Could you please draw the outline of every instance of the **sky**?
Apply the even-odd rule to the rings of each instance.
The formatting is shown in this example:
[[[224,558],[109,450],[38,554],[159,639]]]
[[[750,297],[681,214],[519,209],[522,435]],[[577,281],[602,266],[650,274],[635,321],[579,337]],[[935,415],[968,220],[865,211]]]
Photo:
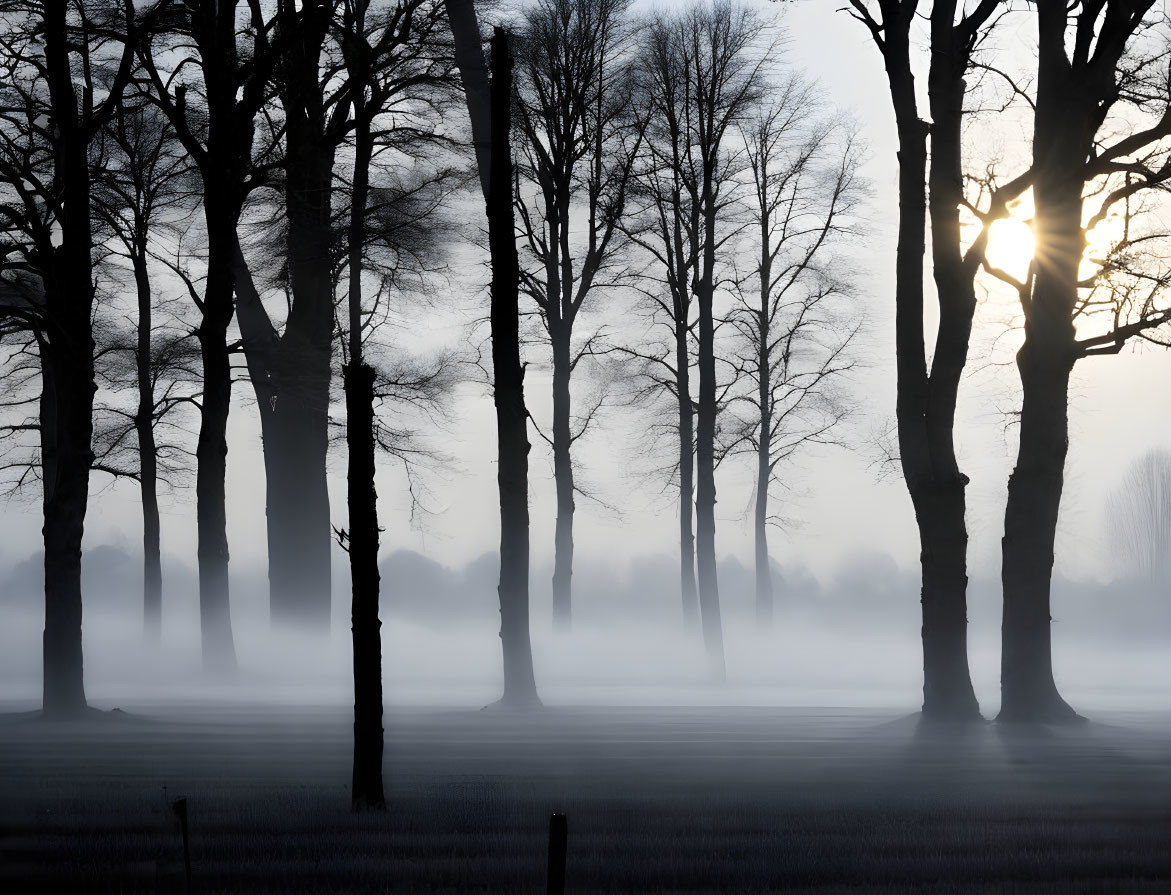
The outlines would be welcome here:
[[[867,320],[860,372],[852,387],[859,406],[845,433],[851,447],[813,449],[786,470],[791,487],[779,499],[793,525],[771,533],[772,553],[782,563],[804,565],[825,581],[862,553],[888,556],[901,569],[914,570],[919,552],[911,506],[900,478],[882,461],[874,436],[894,422],[893,289],[896,163],[893,124],[881,61],[864,28],[838,10],[841,3],[812,0],[784,5],[781,21],[787,37],[785,61],[820,84],[828,101],[855,120],[869,148],[864,172],[872,186],[868,232],[856,255],[861,309]],[[1113,357],[1086,359],[1075,368],[1071,412],[1071,444],[1058,537],[1058,573],[1070,578],[1100,581],[1114,574],[1101,511],[1128,463],[1149,449],[1171,445],[1171,416],[1166,411],[1165,383],[1171,364],[1164,350],[1148,346]],[[398,464],[383,462],[378,478],[383,550],[411,549],[455,567],[496,548],[498,536],[494,414],[490,394],[481,383],[462,385],[436,441],[451,461],[422,475],[431,512],[411,517],[407,486]],[[962,385],[957,435],[962,469],[969,477],[970,560],[973,576],[997,576],[1003,506],[1017,440],[1008,414],[1019,405],[1019,388],[1011,361],[1020,333],[1010,325],[1013,304],[994,289],[978,308],[969,369]],[[614,409],[580,445],[579,462],[600,503],[579,498],[575,536],[580,557],[624,563],[646,553],[674,554],[677,549],[676,497],[662,479],[647,475],[645,423],[634,412]],[[239,384],[230,420],[228,467],[229,536],[234,569],[264,564],[264,488],[258,422],[247,384]],[[390,335],[403,344],[465,340],[467,317],[487,309],[486,272],[474,251],[452,253],[450,279],[431,307],[409,315]],[[86,546],[110,544],[134,551],[141,538],[135,485],[96,476],[87,522]],[[749,514],[752,486],[750,463],[740,462],[722,469],[718,478],[718,553],[750,563],[753,543]],[[530,467],[533,568],[546,568],[551,558],[555,511],[550,450],[534,433]],[[0,565],[8,565],[40,549],[39,504],[34,500],[5,507]],[[194,562],[195,514],[193,487],[164,498],[163,552]],[[526,380],[526,398],[538,422],[550,416],[549,378],[544,353],[535,353]],[[330,460],[333,524],[344,528],[344,459],[340,452]],[[974,123],[970,136],[994,144],[1007,137],[991,121]],[[782,12],[776,3],[760,5],[770,15]]]

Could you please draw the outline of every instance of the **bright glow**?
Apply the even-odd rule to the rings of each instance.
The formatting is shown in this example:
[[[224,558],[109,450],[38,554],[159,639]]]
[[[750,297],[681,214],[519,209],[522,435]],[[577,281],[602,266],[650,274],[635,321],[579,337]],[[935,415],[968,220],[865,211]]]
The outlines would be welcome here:
[[[1018,218],[1011,217],[995,221],[990,227],[987,258],[990,265],[1003,271],[1018,280],[1024,281],[1035,251],[1034,234],[1029,224]]]

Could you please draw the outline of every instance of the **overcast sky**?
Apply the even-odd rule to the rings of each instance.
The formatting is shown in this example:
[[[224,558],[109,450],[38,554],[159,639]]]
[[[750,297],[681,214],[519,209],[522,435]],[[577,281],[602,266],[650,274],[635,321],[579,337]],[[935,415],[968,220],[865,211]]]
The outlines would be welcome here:
[[[904,569],[917,565],[918,548],[909,498],[896,474],[880,480],[872,436],[894,420],[893,289],[896,163],[892,120],[881,61],[863,28],[839,11],[835,0],[786,4],[782,21],[788,37],[786,59],[821,84],[829,101],[856,119],[870,150],[865,172],[872,184],[871,230],[857,255],[859,267],[868,272],[858,286],[869,328],[862,350],[866,368],[855,384],[861,408],[848,430],[855,450],[817,449],[789,468],[793,494],[777,496],[798,526],[772,534],[772,554],[783,562],[804,561],[820,576],[827,576],[849,555],[862,551],[887,553]],[[1058,540],[1058,571],[1073,578],[1102,577],[1111,571],[1102,528],[1102,505],[1127,463],[1151,447],[1171,446],[1171,423],[1165,392],[1171,357],[1150,346],[1120,356],[1084,360],[1075,368],[1071,417],[1071,446]],[[404,478],[396,465],[387,461],[378,478],[384,551],[409,547],[453,566],[497,547],[494,407],[483,385],[463,386],[443,437],[452,463],[425,478],[436,513],[412,524]],[[990,295],[978,309],[970,368],[961,391],[957,437],[962,467],[969,476],[970,561],[975,575],[997,575],[1003,506],[1016,440],[1006,414],[1020,403],[1012,358],[1020,335],[1007,324],[1015,309],[1002,295]],[[617,410],[579,445],[584,477],[608,508],[580,498],[575,536],[580,554],[612,560],[641,553],[677,551],[675,497],[661,479],[648,478],[642,422],[631,411]],[[231,419],[228,463],[229,531],[233,563],[264,563],[264,484],[257,419],[247,384],[239,384]],[[392,333],[402,344],[419,337],[438,342],[462,339],[469,306],[487,309],[486,274],[479,261],[463,251],[453,257],[449,304],[440,295],[437,307]],[[87,545],[109,543],[136,550],[141,536],[135,485],[97,475],[87,523]],[[746,512],[752,495],[751,469],[746,463],[734,463],[718,476],[718,550],[750,560],[753,535]],[[534,434],[531,467],[533,556],[542,565],[551,556],[554,512],[550,451]],[[194,488],[180,491],[164,503],[163,550],[195,561]],[[39,503],[8,504],[0,564],[6,565],[40,548]],[[549,379],[545,369],[529,367],[526,396],[536,419],[549,419]],[[343,456],[332,460],[333,523],[345,526]],[[1008,139],[994,120],[978,126],[999,142]],[[760,4],[768,15],[780,12],[776,4]],[[542,351],[531,358],[535,365],[546,361]]]

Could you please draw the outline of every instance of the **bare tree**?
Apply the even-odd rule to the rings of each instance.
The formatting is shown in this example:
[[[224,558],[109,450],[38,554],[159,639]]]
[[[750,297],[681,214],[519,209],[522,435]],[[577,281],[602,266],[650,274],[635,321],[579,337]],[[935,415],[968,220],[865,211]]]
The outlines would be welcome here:
[[[1108,499],[1106,513],[1108,536],[1119,564],[1128,575],[1136,575],[1163,586],[1171,579],[1171,454],[1165,450],[1152,450],[1133,461],[1127,469],[1119,485]]]
[[[455,56],[466,98],[481,185],[486,202],[491,261],[491,322],[493,365],[493,387],[498,429],[498,476],[501,522],[500,571],[499,591],[504,677],[503,706],[522,707],[540,706],[532,663],[529,610],[528,415],[523,392],[524,369],[520,359],[519,318],[519,261],[516,243],[513,192],[513,164],[510,137],[512,119],[513,63],[507,32],[496,27],[491,44],[491,79],[484,61],[474,0],[444,0],[455,44]]]
[[[1056,530],[1068,443],[1068,381],[1075,362],[1084,357],[1118,353],[1127,341],[1171,320],[1164,292],[1171,279],[1163,262],[1149,268],[1133,251],[1164,235],[1158,230],[1144,232],[1130,223],[1135,202],[1171,183],[1171,82],[1167,74],[1168,44],[1156,30],[1161,18],[1156,0],[1089,0],[1072,4],[1043,0],[1034,5],[1038,42],[1035,95],[1029,99],[1033,114],[1032,177],[1036,255],[1024,282],[996,272],[1016,288],[1024,316],[1025,340],[1016,357],[1023,390],[1017,462],[1009,481],[1003,544],[1002,721],[1077,721],[1078,716],[1059,694],[1052,674],[1050,592]],[[1122,235],[1087,276],[1087,235],[1113,212],[1122,210],[1126,221]],[[1076,323],[1091,324],[1094,311],[1105,312],[1111,322],[1105,332],[1079,337]]]
[[[752,212],[757,264],[753,277],[736,289],[736,304],[726,319],[739,337],[729,359],[735,378],[749,387],[727,401],[732,422],[723,424],[721,453],[749,452],[756,460],[756,492],[754,506],[756,614],[759,625],[770,626],[773,618],[773,583],[768,549],[769,495],[778,478],[778,466],[806,445],[832,442],[846,409],[834,390],[838,380],[854,366],[850,350],[860,326],[858,311],[838,307],[852,294],[843,259],[835,254],[839,244],[854,233],[856,210],[865,190],[858,173],[860,155],[855,136],[842,123],[815,121],[812,114],[821,101],[814,90],[792,77],[776,90],[776,99],[744,127],[747,157],[752,177]]]
[[[150,80],[152,100],[160,106],[202,180],[207,257],[202,292],[188,279],[189,294],[202,316],[197,332],[203,367],[201,422],[197,446],[197,529],[203,662],[206,670],[231,672],[237,663],[231,623],[225,495],[226,431],[232,382],[228,330],[235,312],[234,288],[239,254],[237,228],[248,193],[264,182],[277,164],[268,145],[254,155],[255,122],[270,101],[271,75],[280,51],[272,42],[275,21],[264,18],[260,3],[248,3],[247,14],[239,17],[240,0],[159,0],[155,12],[165,27],[155,29],[142,43],[140,58]],[[176,41],[190,48],[186,54],[174,53]]]
[[[575,328],[589,294],[614,287],[625,272],[621,264],[623,241],[619,223],[625,212],[631,175],[642,134],[641,122],[631,114],[633,87],[629,54],[631,24],[626,12],[627,0],[542,0],[523,15],[516,98],[524,162],[517,168],[525,185],[537,193],[530,201],[519,187],[517,199],[523,242],[535,266],[521,272],[523,288],[536,301],[552,350],[552,439],[557,506],[553,584],[553,623],[560,630],[570,627],[575,495],[573,444],[587,432],[598,404],[575,415],[570,381],[581,359],[596,350],[597,331],[575,340]]]
[[[748,8],[721,1],[711,6],[694,5],[679,13],[658,16],[646,26],[645,70],[649,123],[646,144],[651,167],[644,180],[650,186],[652,214],[657,217],[654,233],[639,240],[664,266],[671,299],[656,296],[676,332],[675,362],[661,357],[654,362],[673,371],[679,408],[681,502],[688,501],[684,514],[690,519],[690,421],[695,420],[696,520],[696,561],[698,600],[704,638],[714,678],[723,680],[725,671],[715,552],[715,488],[717,395],[714,298],[723,276],[717,273],[717,257],[737,228],[727,226],[727,209],[735,201],[734,186],[738,160],[730,131],[757,105],[765,90],[769,50],[760,42],[764,23]],[[698,392],[693,418],[690,392],[688,339],[692,298],[696,308]],[[682,563],[687,566],[688,530],[681,521]],[[688,570],[683,568],[685,613],[688,605]]]
[[[155,432],[179,406],[196,400],[181,380],[189,382],[195,372],[185,334],[165,335],[162,342],[155,342],[154,296],[151,277],[152,234],[189,206],[181,192],[188,167],[164,116],[152,105],[141,99],[123,103],[103,130],[95,184],[96,214],[112,232],[112,253],[130,262],[136,297],[133,340],[122,338],[120,332],[102,349],[107,359],[102,377],[117,391],[125,382],[134,382],[138,400],[133,412],[110,406],[104,415],[106,424],[96,423],[97,460],[119,466],[116,456],[131,450],[134,455],[125,466],[139,483],[143,522],[143,586],[144,636],[156,644],[161,636],[162,578],[158,495],[160,451]],[[170,443],[161,450],[164,465],[180,448]]]
[[[44,490],[45,605],[43,709],[48,714],[78,714],[86,709],[82,652],[81,552],[93,455],[91,440],[95,386],[92,316],[95,292],[90,151],[103,126],[114,117],[131,74],[136,26],[134,4],[13,1],[0,5],[0,187],[5,191],[0,221],[4,231],[0,268],[6,283],[0,316],[34,331],[40,363],[41,390],[39,422],[41,471]]]
[[[969,9],[953,0],[934,0],[929,11],[928,98],[930,125],[921,117],[914,78],[912,26],[921,14],[921,0],[851,0],[849,11],[867,27],[884,60],[898,135],[899,207],[895,297],[896,312],[897,420],[900,464],[915,510],[921,544],[924,684],[923,716],[930,719],[977,720],[980,716],[970,677],[967,654],[966,475],[959,469],[954,440],[954,420],[976,305],[975,279],[984,263],[991,223],[1007,214],[1007,204],[1020,196],[1031,182],[1027,174],[1002,184],[986,177],[979,203],[965,197],[962,128],[974,55],[1005,9],[1002,0],[981,0]],[[927,213],[931,219],[931,255],[939,318],[929,366],[924,327],[924,257]],[[964,207],[979,219],[980,228],[969,244],[963,239],[960,214]]]

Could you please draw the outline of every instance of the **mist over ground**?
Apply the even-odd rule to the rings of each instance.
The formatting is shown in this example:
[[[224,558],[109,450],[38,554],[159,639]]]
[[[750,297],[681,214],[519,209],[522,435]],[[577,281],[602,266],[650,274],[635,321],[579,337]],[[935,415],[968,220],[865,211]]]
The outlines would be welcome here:
[[[666,555],[639,555],[627,560],[581,555],[576,568],[573,632],[554,635],[551,622],[550,567],[535,564],[532,577],[532,632],[538,687],[551,705],[720,705],[878,707],[914,712],[920,703],[922,680],[917,570],[900,568],[888,554],[853,554],[823,581],[800,564],[775,565],[777,615],[771,631],[759,628],[755,619],[753,570],[730,556],[719,564],[729,682],[710,684],[699,634],[684,629],[679,605],[676,558]],[[341,706],[352,701],[348,571],[344,555],[334,561],[333,624],[328,640],[270,629],[266,569],[252,561],[233,563],[232,615],[241,671],[233,680],[208,677],[201,671],[197,579],[194,568],[171,556],[164,564],[163,644],[158,651],[142,643],[140,557],[119,547],[106,545],[87,550],[84,562],[86,687],[92,703],[104,707],[212,701]],[[502,681],[495,553],[453,568],[408,549],[386,553],[381,563],[385,699],[390,706],[481,706],[498,699]],[[1171,709],[1171,602],[1163,585],[1143,580],[1072,581],[1059,577],[1054,580],[1054,653],[1058,684],[1081,709]],[[41,694],[42,566],[38,554],[0,569],[0,607],[5,619],[0,647],[0,699],[16,707],[35,707]],[[985,716],[995,716],[999,700],[1000,582],[976,577],[969,587],[972,678]]]

